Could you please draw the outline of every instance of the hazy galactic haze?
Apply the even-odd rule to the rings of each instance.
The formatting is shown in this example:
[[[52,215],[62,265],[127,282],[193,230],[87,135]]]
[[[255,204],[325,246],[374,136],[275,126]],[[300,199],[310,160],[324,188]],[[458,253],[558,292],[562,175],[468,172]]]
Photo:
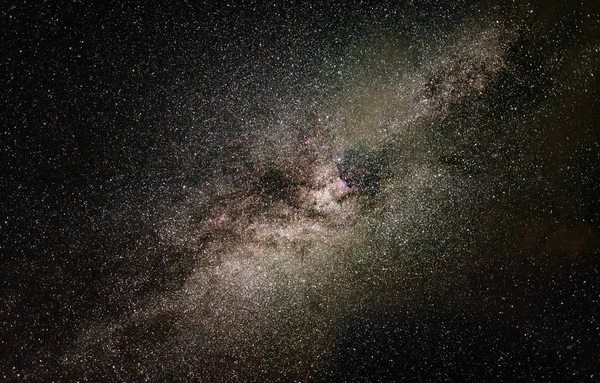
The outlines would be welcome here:
[[[161,2],[20,1],[0,8],[0,381],[15,382],[600,382],[600,3],[596,1],[369,1]]]

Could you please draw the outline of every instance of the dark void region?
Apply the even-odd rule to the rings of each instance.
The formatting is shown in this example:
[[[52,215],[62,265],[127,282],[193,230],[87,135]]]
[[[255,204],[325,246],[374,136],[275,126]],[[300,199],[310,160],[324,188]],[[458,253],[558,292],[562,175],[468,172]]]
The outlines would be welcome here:
[[[380,191],[380,186],[383,172],[388,162],[384,154],[372,150],[367,148],[355,147],[357,148],[351,148],[343,152],[335,161],[339,176],[352,191],[371,196],[376,196]]]
[[[557,351],[525,336],[505,322],[471,320],[455,315],[445,316],[442,312],[429,316],[396,314],[392,317],[376,318],[359,318],[349,325],[335,359],[339,364],[326,379],[331,382],[364,382],[368,381],[387,382],[443,382],[487,381],[500,382],[535,381],[597,381],[593,364],[581,371],[579,363],[586,357],[573,350]]]

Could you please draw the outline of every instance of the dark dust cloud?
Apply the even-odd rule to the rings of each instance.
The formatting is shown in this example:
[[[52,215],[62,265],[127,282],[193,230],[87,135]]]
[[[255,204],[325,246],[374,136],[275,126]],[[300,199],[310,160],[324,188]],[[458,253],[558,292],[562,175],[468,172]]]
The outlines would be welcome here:
[[[80,381],[299,382],[440,381],[515,382],[600,381],[600,12],[596,1],[429,2],[293,2],[265,5],[250,1],[214,5],[191,1],[164,5],[74,2],[23,2],[0,9],[2,89],[0,235],[0,376],[2,381]]]

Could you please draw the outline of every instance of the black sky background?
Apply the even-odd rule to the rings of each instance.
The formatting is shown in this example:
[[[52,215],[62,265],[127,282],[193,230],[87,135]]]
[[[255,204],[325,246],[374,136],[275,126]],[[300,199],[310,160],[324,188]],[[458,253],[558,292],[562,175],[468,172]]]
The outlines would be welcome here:
[[[325,372],[325,381],[392,381],[397,377],[412,381],[600,381],[600,259],[600,15],[594,2],[425,2],[394,3],[334,2],[266,5],[254,3],[141,3],[25,2],[4,5],[0,11],[1,72],[0,153],[0,370],[5,381],[121,380],[100,367],[88,375],[69,369],[61,359],[87,321],[119,317],[151,295],[178,289],[190,274],[193,255],[159,243],[151,224],[154,207],[183,198],[182,185],[202,185],[216,168],[226,168],[240,131],[239,118],[251,119],[275,113],[277,103],[300,99],[298,108],[310,109],[319,102],[321,83],[336,83],[337,62],[367,31],[401,27],[409,41],[425,31],[440,34],[467,19],[498,14],[520,27],[520,38],[512,48],[511,66],[486,99],[467,102],[439,123],[440,160],[468,172],[499,172],[499,198],[473,226],[481,231],[457,242],[467,256],[458,262],[454,259],[413,260],[416,269],[449,268],[446,281],[417,280],[423,290],[408,303],[389,302],[384,293],[375,308],[348,315],[331,371]],[[497,106],[497,117],[519,122],[513,139],[500,123],[485,132],[483,148],[463,147],[446,157],[444,129],[451,133],[477,124],[478,106]],[[164,155],[186,145],[193,133],[197,167],[184,166],[182,157]],[[470,269],[469,278],[456,281],[456,296],[435,288]],[[224,375],[174,375],[171,379],[195,381],[227,380]],[[508,143],[498,162],[488,162],[486,155],[496,142]],[[143,261],[122,256],[151,247]],[[505,320],[494,313],[510,311],[507,299],[518,307]],[[142,275],[152,276],[135,288],[122,281],[137,280]],[[525,339],[518,326],[536,330]],[[458,315],[453,307],[463,304],[467,315]],[[527,113],[542,104],[546,113]]]

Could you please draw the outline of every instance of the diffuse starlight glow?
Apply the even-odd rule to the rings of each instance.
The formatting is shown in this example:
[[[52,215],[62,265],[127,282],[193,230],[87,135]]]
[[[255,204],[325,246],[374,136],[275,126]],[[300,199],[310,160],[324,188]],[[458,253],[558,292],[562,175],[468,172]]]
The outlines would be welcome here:
[[[326,100],[324,110],[314,112],[332,116],[322,121],[315,136],[293,130],[297,123],[278,122],[276,131],[269,128],[253,132],[253,142],[245,141],[246,157],[238,155],[240,161],[250,157],[251,165],[238,166],[246,173],[238,177],[218,176],[202,187],[188,188],[186,198],[167,210],[157,227],[160,239],[169,245],[194,254],[197,264],[181,290],[154,299],[135,315],[110,324],[115,330],[101,336],[107,344],[120,336],[117,327],[146,326],[168,320],[169,336],[143,352],[145,358],[158,362],[163,358],[200,358],[232,371],[240,378],[272,373],[274,358],[295,376],[315,376],[315,371],[325,371],[331,361],[326,358],[337,346],[335,337],[347,314],[368,308],[370,299],[386,290],[393,296],[413,293],[395,289],[410,275],[403,262],[420,250],[406,246],[419,240],[418,228],[428,224],[433,209],[449,208],[440,196],[448,196],[448,190],[457,190],[449,170],[435,163],[427,147],[427,138],[432,122],[443,118],[449,109],[468,98],[477,97],[504,67],[502,50],[506,43],[497,29],[491,28],[471,33],[457,31],[458,36],[469,35],[450,46],[442,46],[425,56],[425,63],[408,69],[405,62],[388,64],[388,70],[410,72],[395,83],[382,78],[348,74],[354,80],[345,89]],[[361,160],[361,152],[370,151],[371,160]],[[369,62],[373,62],[384,52],[374,52]],[[466,192],[476,185],[465,180]],[[82,349],[92,346],[83,340]]]
[[[600,257],[600,132],[598,124],[600,105],[600,10],[598,2],[529,1],[523,2],[424,1],[376,2],[331,0],[326,2],[188,2],[148,6],[133,4],[24,2],[0,9],[3,26],[3,100],[1,153],[0,280],[0,381],[362,382],[367,381],[595,381],[600,374],[597,361]]]

